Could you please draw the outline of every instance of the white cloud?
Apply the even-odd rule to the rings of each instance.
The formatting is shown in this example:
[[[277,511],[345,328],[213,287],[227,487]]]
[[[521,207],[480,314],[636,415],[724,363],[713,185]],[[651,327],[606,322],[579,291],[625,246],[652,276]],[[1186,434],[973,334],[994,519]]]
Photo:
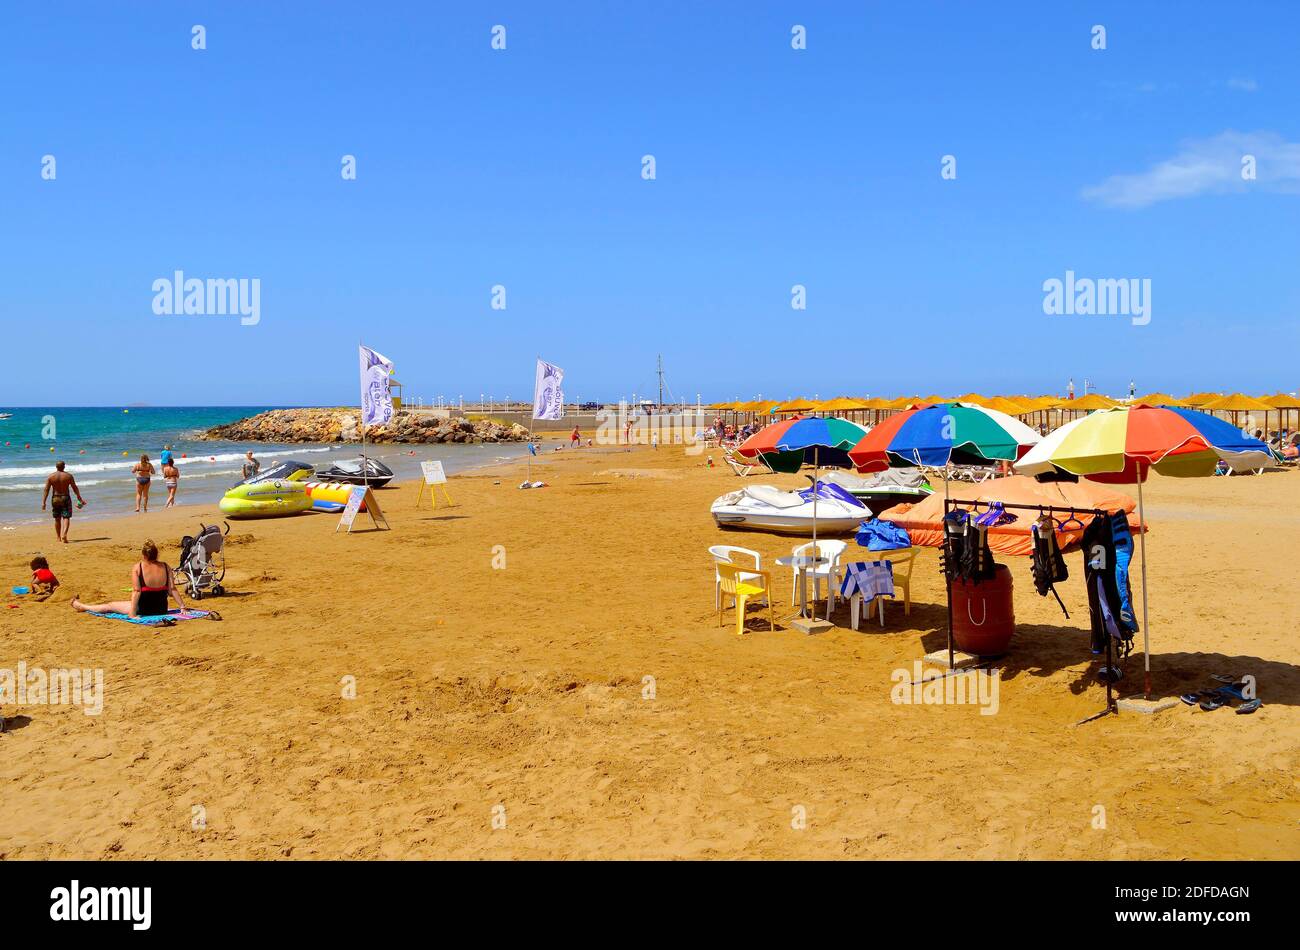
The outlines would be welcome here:
[[[1184,141],[1175,155],[1142,172],[1114,175],[1099,184],[1083,189],[1082,197],[1112,207],[1140,208],[1163,201],[1209,194],[1235,193],[1258,189],[1293,193],[1300,192],[1300,143],[1287,142],[1274,132],[1243,133],[1229,130],[1211,138]],[[1255,157],[1257,180],[1247,181],[1242,178],[1243,156]]]
[[[1232,78],[1227,81],[1228,88],[1238,91],[1254,93],[1259,87],[1255,79],[1248,78]]]

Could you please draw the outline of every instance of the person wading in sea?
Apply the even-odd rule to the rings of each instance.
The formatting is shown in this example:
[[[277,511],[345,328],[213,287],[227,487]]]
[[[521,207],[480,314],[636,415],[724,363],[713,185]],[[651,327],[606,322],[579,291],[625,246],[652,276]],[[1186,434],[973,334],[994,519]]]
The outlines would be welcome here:
[[[49,476],[45,484],[42,500],[42,511],[46,510],[47,502],[52,501],[52,511],[57,540],[68,544],[67,536],[72,514],[71,494],[76,494],[79,508],[86,506],[72,473],[65,472],[65,462],[59,459],[56,463],[56,471]]]

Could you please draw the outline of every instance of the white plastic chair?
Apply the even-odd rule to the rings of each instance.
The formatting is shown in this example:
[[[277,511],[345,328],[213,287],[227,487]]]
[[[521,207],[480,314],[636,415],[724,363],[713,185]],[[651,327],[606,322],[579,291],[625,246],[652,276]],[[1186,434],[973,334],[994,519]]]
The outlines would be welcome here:
[[[827,585],[827,617],[829,618],[833,602],[838,602],[839,588],[840,560],[847,547],[847,543],[839,540],[820,540],[795,547],[792,553],[796,556],[818,556],[828,558],[827,563],[810,566],[805,569],[808,576],[812,578],[814,585],[812,600],[815,602],[820,596],[820,586],[825,581]],[[791,602],[796,603],[799,573],[798,568],[792,568],[792,587]]]
[[[733,559],[735,555],[743,555],[753,560],[754,571],[762,571],[761,555],[753,550],[731,545],[715,545],[708,549],[715,562],[715,609],[721,609],[722,595],[722,578],[716,567],[717,563],[736,563]],[[738,582],[764,586],[763,577],[759,574],[742,571],[737,578]],[[770,593],[765,592],[764,602],[770,606]]]

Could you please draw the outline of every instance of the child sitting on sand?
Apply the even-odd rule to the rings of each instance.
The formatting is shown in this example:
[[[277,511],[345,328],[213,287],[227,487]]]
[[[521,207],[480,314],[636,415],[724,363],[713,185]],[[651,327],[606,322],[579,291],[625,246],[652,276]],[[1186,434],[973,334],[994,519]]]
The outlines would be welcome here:
[[[46,558],[42,556],[35,556],[30,563],[32,572],[31,587],[36,600],[43,601],[50,597],[59,585],[59,581],[49,568]]]

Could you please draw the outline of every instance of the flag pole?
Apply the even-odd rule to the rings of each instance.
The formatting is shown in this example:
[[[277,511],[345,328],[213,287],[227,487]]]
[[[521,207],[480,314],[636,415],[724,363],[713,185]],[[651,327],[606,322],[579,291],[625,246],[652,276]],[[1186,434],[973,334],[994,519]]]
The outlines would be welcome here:
[[[361,419],[362,453],[362,463],[363,485],[368,491],[368,465],[366,441],[366,424],[364,376],[363,374],[363,387],[360,413]],[[359,338],[359,348],[365,346]]]
[[[531,485],[531,460],[535,453],[534,446],[535,427],[537,419],[536,414],[536,381],[535,383],[534,406],[528,434],[528,451],[526,481]],[[535,353],[535,375],[536,377],[537,365],[536,361],[540,361],[540,355]]]

